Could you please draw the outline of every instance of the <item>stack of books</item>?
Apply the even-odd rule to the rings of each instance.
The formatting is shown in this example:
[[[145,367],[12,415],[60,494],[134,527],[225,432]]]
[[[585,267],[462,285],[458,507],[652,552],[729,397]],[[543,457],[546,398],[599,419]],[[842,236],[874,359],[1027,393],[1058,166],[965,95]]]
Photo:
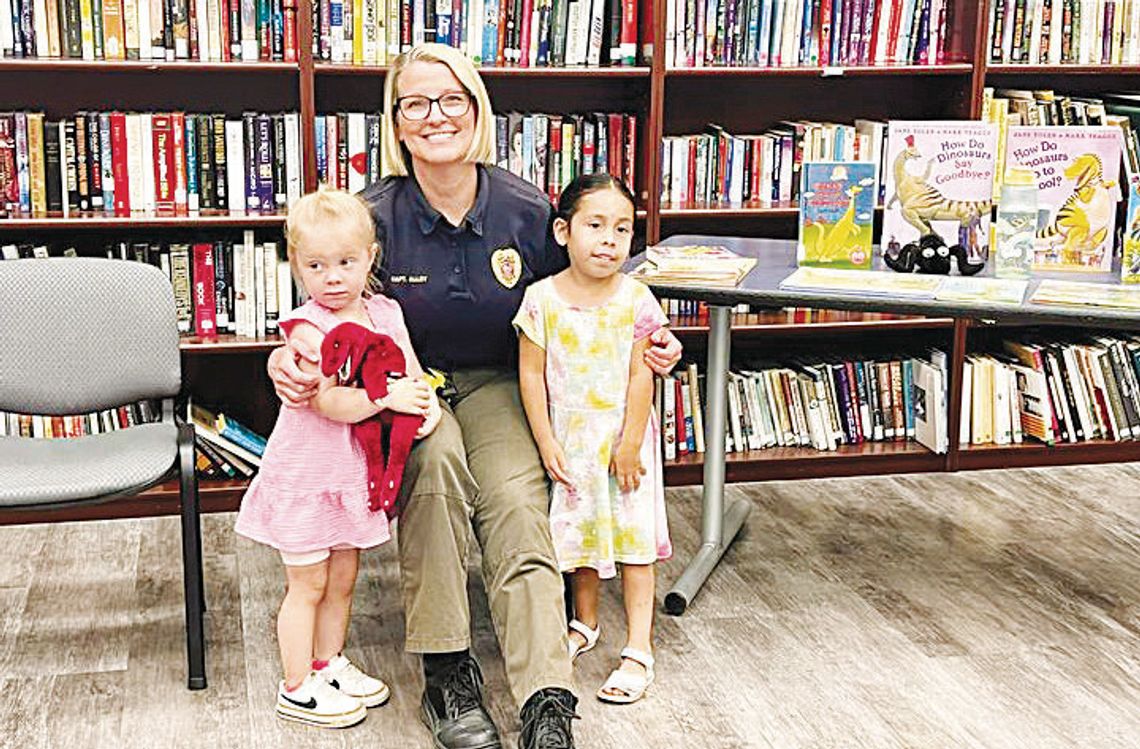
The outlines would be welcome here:
[[[634,270],[633,276],[648,283],[683,285],[714,285],[737,286],[756,264],[756,259],[741,256],[721,246],[693,245],[655,246],[647,248],[645,261]]]

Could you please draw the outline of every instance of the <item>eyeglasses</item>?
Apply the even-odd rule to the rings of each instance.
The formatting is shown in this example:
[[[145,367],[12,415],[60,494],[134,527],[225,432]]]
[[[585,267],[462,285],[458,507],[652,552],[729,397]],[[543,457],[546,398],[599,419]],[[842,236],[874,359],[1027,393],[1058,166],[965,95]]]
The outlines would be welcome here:
[[[455,118],[465,115],[470,109],[472,101],[471,95],[466,92],[449,92],[435,98],[418,95],[405,96],[397,99],[395,107],[404,118],[411,121],[420,121],[428,118],[433,104],[437,105],[442,115],[446,117]]]

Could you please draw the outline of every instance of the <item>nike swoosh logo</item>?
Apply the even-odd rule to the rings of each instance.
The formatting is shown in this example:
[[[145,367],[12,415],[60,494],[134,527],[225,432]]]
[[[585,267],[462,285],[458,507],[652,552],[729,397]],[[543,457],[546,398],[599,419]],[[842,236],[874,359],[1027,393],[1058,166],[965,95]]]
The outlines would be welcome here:
[[[311,710],[315,709],[317,705],[316,699],[312,697],[306,702],[302,702],[292,699],[286,695],[281,696],[288,702],[300,708]]]

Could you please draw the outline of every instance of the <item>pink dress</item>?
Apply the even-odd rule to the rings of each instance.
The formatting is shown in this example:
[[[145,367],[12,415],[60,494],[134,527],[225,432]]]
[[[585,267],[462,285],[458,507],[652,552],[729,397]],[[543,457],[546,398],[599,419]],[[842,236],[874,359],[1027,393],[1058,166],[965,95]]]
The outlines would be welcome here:
[[[388,541],[390,534],[386,513],[369,511],[365,455],[352,436],[350,424],[329,420],[308,407],[282,407],[263,456],[261,468],[244,495],[235,528],[237,533],[288,554],[301,554],[340,547],[369,548]],[[409,376],[422,375],[412,348],[401,309],[394,300],[378,295],[365,299],[366,310],[375,330],[391,337],[405,354]],[[287,336],[299,321],[307,321],[326,334],[340,322],[329,309],[311,300],[281,319],[280,327]]]

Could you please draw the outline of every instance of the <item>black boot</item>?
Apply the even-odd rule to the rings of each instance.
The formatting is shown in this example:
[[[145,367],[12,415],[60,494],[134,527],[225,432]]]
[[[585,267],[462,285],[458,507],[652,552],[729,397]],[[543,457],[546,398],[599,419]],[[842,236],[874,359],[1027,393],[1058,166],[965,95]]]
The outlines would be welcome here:
[[[476,661],[467,655],[439,677],[438,683],[427,683],[421,703],[421,717],[433,735],[434,747],[438,749],[501,749],[499,734],[482,701],[482,675]]]
[[[520,749],[573,749],[574,745],[571,724],[572,719],[578,718],[575,712],[577,699],[569,690],[558,688],[547,688],[534,693],[527,701],[521,712],[521,720]]]

